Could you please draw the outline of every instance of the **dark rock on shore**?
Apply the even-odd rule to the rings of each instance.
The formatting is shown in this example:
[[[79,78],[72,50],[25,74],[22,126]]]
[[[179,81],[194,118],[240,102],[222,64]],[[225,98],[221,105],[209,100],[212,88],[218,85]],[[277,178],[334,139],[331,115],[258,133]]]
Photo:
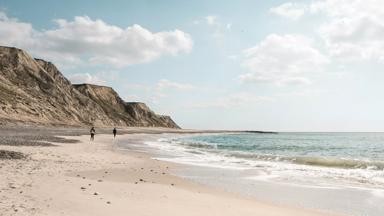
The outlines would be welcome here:
[[[23,159],[27,157],[22,153],[13,151],[1,150],[0,151],[0,159]]]

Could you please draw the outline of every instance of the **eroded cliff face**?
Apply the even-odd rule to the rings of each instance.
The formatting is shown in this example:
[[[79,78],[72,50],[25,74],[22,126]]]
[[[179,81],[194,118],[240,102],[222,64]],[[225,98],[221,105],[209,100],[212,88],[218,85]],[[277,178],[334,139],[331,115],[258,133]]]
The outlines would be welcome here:
[[[53,125],[72,125],[77,126],[84,125],[107,126],[141,126],[162,127],[179,128],[169,117],[158,115],[151,111],[145,104],[140,106],[134,105],[142,103],[127,103],[121,99],[118,95],[112,88],[108,87],[85,84],[79,85],[72,85],[69,80],[65,78],[53,64],[40,59],[34,59],[24,51],[16,48],[4,47],[0,47],[0,123],[4,124],[11,123],[27,123]]]
[[[155,127],[165,127],[178,128],[177,124],[168,116],[159,115],[154,113],[146,104],[138,102],[127,102],[123,101],[115,91],[110,87],[87,84],[81,84],[77,85],[73,85],[78,91],[92,100],[100,106],[113,122],[119,123],[123,122],[124,125],[132,126]]]

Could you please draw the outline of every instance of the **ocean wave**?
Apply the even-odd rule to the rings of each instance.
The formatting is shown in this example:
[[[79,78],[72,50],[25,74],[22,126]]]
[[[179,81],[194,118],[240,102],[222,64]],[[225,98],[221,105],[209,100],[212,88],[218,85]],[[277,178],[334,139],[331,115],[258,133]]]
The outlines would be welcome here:
[[[218,148],[218,146],[214,144],[205,143],[201,142],[189,142],[187,143],[183,142],[178,143],[184,146],[192,147],[196,148],[209,149],[214,149]]]
[[[161,150],[162,160],[189,165],[225,169],[250,170],[263,178],[267,178],[272,181],[292,182],[307,185],[335,186],[334,185],[351,187],[372,188],[384,188],[384,161],[381,155],[373,155],[372,152],[381,150],[383,149],[375,145],[374,151],[364,146],[365,151],[360,151],[362,145],[350,145],[328,144],[332,142],[311,144],[292,142],[286,143],[272,142],[261,144],[256,139],[250,141],[222,140],[225,138],[211,136],[205,139],[193,137],[166,139],[161,139],[156,142],[146,143]],[[249,147],[253,148],[249,150],[243,147]]]
[[[329,151],[342,150],[342,148],[333,146],[303,146],[290,144],[288,145],[268,145],[268,146],[260,144],[244,144],[238,143],[234,144],[210,142],[201,141],[183,140],[173,140],[172,143],[177,144],[184,146],[197,148],[208,149],[232,150],[235,151],[237,150],[242,151],[299,151],[304,151],[308,150],[317,151]]]
[[[155,142],[150,142],[146,144],[161,150],[161,160],[190,165],[223,169],[248,170],[254,170],[260,176],[267,176],[271,181],[298,182],[301,184],[316,185],[335,185],[368,188],[384,188],[384,161],[373,159],[375,158],[353,159],[349,159],[350,152],[344,152],[345,158],[331,155],[327,156],[318,155],[320,156],[295,155],[293,151],[273,151],[269,154],[262,151],[255,151],[224,149],[217,146],[220,142],[216,140],[188,140],[176,138],[174,139],[162,139]],[[320,153],[329,154],[329,152],[318,152]],[[226,145],[233,145],[231,142]],[[171,156],[167,157],[168,153]]]
[[[383,170],[384,168],[384,162],[380,161],[364,161],[360,160],[344,159],[322,158],[312,157],[296,157],[293,161],[294,163],[308,165],[313,165],[329,167],[347,168],[358,169],[366,169],[379,170]]]
[[[290,162],[296,164],[313,166],[330,167],[334,168],[355,169],[361,169],[380,170],[384,170],[384,161],[370,161],[358,160],[338,158],[334,158],[312,157],[293,157],[295,156],[289,157],[285,156],[267,155],[262,155],[247,153],[242,153],[236,152],[238,153],[229,153],[228,156],[236,157],[238,158],[258,160],[273,161]]]
[[[297,142],[293,142],[294,139],[285,138],[281,140],[269,141],[266,144],[259,140],[260,138],[255,136],[254,138],[238,136],[209,136],[172,140],[173,144],[184,147],[189,150],[196,150],[199,152],[206,152],[252,161],[252,160],[276,162],[283,162],[302,165],[336,168],[351,169],[384,170],[384,163],[380,155],[376,155],[365,153],[361,153],[358,151],[360,147],[358,143],[352,144],[331,144],[334,140],[326,141],[318,141],[316,138],[316,143],[309,143],[307,138],[296,138]],[[375,152],[369,149],[371,153]]]

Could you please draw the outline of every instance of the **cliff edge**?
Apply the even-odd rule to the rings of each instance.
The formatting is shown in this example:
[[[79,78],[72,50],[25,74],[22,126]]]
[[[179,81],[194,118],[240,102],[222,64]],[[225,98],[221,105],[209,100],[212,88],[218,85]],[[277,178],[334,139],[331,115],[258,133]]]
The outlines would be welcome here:
[[[0,46],[0,124],[24,124],[63,125],[79,126],[84,125],[107,126],[130,126],[157,127],[180,128],[169,116],[164,116],[156,114],[147,107],[144,103],[130,102],[126,102],[110,87],[87,84],[72,85],[52,63],[39,59],[34,59],[27,53],[23,50],[11,47],[4,47]]]

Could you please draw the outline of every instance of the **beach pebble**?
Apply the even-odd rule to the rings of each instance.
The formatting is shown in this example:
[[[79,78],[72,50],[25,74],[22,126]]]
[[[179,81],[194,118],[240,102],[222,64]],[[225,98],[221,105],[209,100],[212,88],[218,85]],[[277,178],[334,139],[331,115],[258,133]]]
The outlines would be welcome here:
[[[144,180],[143,179],[139,179],[139,181],[144,182]]]
[[[88,184],[88,186],[91,186],[91,184]]]
[[[106,202],[107,204],[111,204],[111,202],[109,201]]]
[[[174,186],[173,182],[171,185],[172,186]]]
[[[83,190],[87,189],[85,187],[81,187],[82,191]]]
[[[99,178],[98,182],[102,182],[104,180],[100,180]]]
[[[100,194],[96,192],[95,191],[93,195],[98,195]]]

